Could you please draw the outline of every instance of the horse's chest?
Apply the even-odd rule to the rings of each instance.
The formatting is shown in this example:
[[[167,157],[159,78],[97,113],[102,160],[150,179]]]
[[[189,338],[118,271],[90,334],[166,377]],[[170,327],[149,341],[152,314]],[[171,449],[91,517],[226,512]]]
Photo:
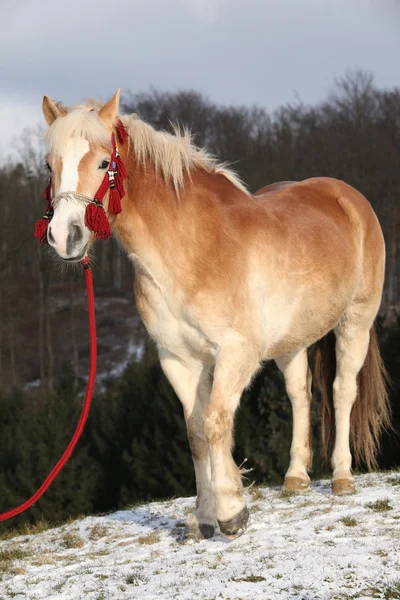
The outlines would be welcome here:
[[[205,359],[209,359],[215,357],[218,347],[204,332],[198,320],[194,318],[190,306],[185,305],[181,300],[178,292],[174,295],[166,295],[152,282],[143,277],[142,280],[136,281],[136,297],[137,307],[144,323],[150,335],[158,345],[181,357],[190,355]]]

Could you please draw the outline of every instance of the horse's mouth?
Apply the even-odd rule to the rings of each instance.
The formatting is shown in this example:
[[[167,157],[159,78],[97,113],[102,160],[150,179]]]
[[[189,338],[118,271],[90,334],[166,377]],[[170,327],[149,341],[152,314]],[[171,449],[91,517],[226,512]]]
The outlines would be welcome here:
[[[81,252],[80,254],[74,257],[68,258],[66,258],[60,257],[63,262],[70,263],[75,263],[79,262],[84,259],[87,254],[87,247],[85,247]]]

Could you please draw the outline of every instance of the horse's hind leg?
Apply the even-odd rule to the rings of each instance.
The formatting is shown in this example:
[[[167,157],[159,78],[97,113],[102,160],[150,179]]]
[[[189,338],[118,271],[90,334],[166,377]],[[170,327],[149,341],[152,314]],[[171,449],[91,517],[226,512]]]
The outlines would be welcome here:
[[[333,470],[332,485],[333,493],[342,494],[351,493],[355,491],[351,470],[352,462],[352,456],[350,450],[350,416],[357,394],[357,376],[363,365],[368,350],[372,320],[367,322],[363,319],[361,324],[349,314],[344,316],[335,330],[336,340],[336,375],[333,386],[333,400],[335,415],[335,442],[331,462]]]
[[[189,516],[187,523],[187,537],[194,540],[212,537],[217,524],[216,520],[215,503],[212,487],[210,457],[208,441],[205,435],[203,413],[209,401],[211,389],[211,380],[207,366],[201,361],[189,358],[184,362],[176,356],[163,349],[159,353],[161,365],[183,406],[189,442],[191,448],[196,478],[197,495],[196,508],[193,514]]]
[[[292,442],[290,454],[291,458],[289,467],[285,477],[284,487],[290,490],[303,491],[309,487],[310,481],[307,471],[311,468],[312,454],[310,443],[310,416],[311,394],[311,374],[308,363],[307,350],[303,348],[301,351],[283,356],[276,359],[276,363],[284,375],[287,392],[291,402],[293,414],[293,427]]]

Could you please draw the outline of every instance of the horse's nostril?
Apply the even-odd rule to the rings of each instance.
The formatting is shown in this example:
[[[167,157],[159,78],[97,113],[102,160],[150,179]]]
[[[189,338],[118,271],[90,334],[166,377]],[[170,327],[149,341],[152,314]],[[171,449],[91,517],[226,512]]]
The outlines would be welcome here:
[[[83,236],[83,232],[80,226],[76,224],[72,224],[71,231],[72,243],[76,243],[82,240]]]
[[[72,254],[73,251],[76,245],[82,240],[83,236],[83,231],[79,224],[74,223],[69,226],[69,232],[67,237],[66,250],[68,255]]]
[[[49,226],[48,229],[48,236],[49,240],[51,243],[55,243],[55,241],[54,237],[52,233],[51,226]]]

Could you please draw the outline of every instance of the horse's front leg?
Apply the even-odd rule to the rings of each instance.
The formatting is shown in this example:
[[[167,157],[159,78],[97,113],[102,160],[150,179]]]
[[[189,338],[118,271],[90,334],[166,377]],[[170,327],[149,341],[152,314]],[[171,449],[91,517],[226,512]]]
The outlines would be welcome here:
[[[217,518],[220,529],[225,535],[234,535],[245,528],[249,515],[243,495],[243,488],[240,472],[232,457],[233,437],[233,424],[234,414],[239,402],[243,390],[248,384],[259,365],[259,361],[245,340],[234,339],[220,350],[216,362],[213,385],[210,402],[205,412],[205,432],[210,444],[213,489],[216,503]]]
[[[164,349],[159,349],[159,355],[162,368],[182,403],[195,471],[197,492],[196,508],[193,514],[189,516],[187,523],[187,538],[195,540],[212,537],[217,524],[214,497],[212,489],[209,444],[204,432],[204,411],[209,402],[211,390],[211,378],[209,372],[209,366],[200,361],[190,357],[184,361],[175,355]]]

